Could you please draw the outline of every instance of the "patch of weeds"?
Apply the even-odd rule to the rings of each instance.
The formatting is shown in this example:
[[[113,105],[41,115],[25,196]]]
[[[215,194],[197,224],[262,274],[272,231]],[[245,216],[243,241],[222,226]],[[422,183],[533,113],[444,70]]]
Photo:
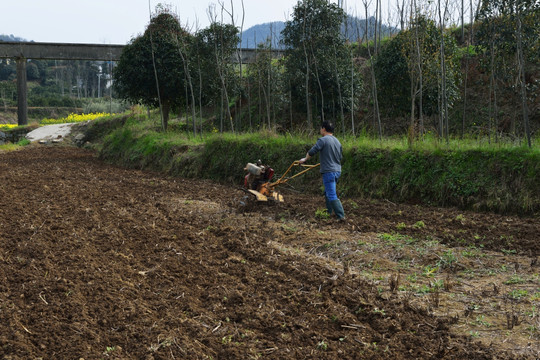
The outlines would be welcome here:
[[[297,231],[296,227],[292,226],[290,226],[283,224],[282,227],[285,231],[291,232],[295,232]]]
[[[107,356],[116,350],[116,346],[107,346],[103,354]]]
[[[424,295],[429,293],[432,292],[432,288],[426,284],[422,284],[422,285],[416,287],[412,287],[414,288],[416,293],[419,294]]]
[[[328,349],[328,344],[323,340],[319,342],[318,341],[317,348],[322,350],[325,351]]]
[[[458,214],[455,219],[456,221],[463,222],[465,221],[465,216],[462,214]]]
[[[529,334],[529,337],[532,338],[537,337],[540,331],[540,330],[537,326],[533,325],[531,325],[526,328],[526,329]]]
[[[528,291],[523,289],[516,289],[511,291],[510,291],[508,295],[511,298],[515,300],[519,300],[523,297],[525,297],[528,295]]]
[[[476,277],[476,274],[474,270],[472,269],[465,269],[461,274],[465,277],[469,279],[472,279]]]
[[[417,221],[413,226],[413,228],[418,229],[422,229],[426,227],[425,223],[422,221]]]
[[[400,235],[398,234],[392,234],[384,233],[377,236],[382,240],[385,241],[394,247],[402,247],[402,246],[399,242],[400,238]]]
[[[504,282],[504,284],[508,285],[515,284],[522,284],[526,282],[524,279],[523,279],[518,275],[514,275]]]
[[[381,233],[383,234],[378,234],[377,237],[382,240],[389,241],[387,242],[392,242],[394,240],[394,236],[392,234],[386,233]]]
[[[467,257],[477,257],[481,256],[480,250],[474,246],[471,246],[461,252],[462,256]]]
[[[408,259],[402,259],[398,261],[398,268],[403,269],[409,269],[411,265],[411,261]]]
[[[418,240],[412,237],[408,236],[404,235],[406,236],[403,236],[403,239],[407,245],[410,245],[416,243]]]
[[[361,307],[359,307],[355,310],[355,314],[357,314],[357,315],[362,313],[366,310],[364,308],[360,306]]]
[[[439,240],[429,237],[426,239],[425,246],[428,247],[435,247],[439,245],[441,245],[440,244]]]
[[[531,301],[540,301],[540,292],[535,292],[535,293],[531,295]]]
[[[315,213],[315,217],[321,219],[328,219],[330,218],[330,214],[328,212],[326,208],[318,208]]]
[[[26,146],[30,144],[31,143],[29,139],[24,138],[20,140],[16,143],[19,146]]]
[[[405,223],[401,222],[400,222],[396,225],[396,229],[398,230],[402,230],[406,228],[408,226]]]
[[[417,241],[415,238],[405,235],[399,234],[395,234],[383,233],[377,235],[378,238],[392,244],[393,245],[399,245],[401,248],[403,245],[403,243],[409,245],[414,243]]]
[[[538,314],[536,310],[536,306],[532,306],[532,307],[531,311],[526,311],[525,314],[531,318],[533,318],[537,317]],[[540,293],[537,293],[534,295],[539,294],[540,296]]]
[[[339,242],[331,242],[329,243],[325,243],[322,247],[325,249],[330,249],[334,247],[337,247],[339,244]]]
[[[486,327],[491,327],[492,325],[492,324],[485,320],[485,316],[483,315],[478,315],[476,318],[476,320],[474,322],[476,325]]]
[[[376,307],[376,308],[373,309],[373,313],[380,314],[384,317],[386,316],[385,311],[384,309],[380,309]]]
[[[440,279],[441,280],[436,280],[430,283],[430,285],[433,290],[433,291],[437,291],[443,289],[444,287],[444,280]]]
[[[506,255],[512,255],[516,254],[516,250],[512,249],[501,249],[502,252]]]
[[[439,267],[437,266],[428,265],[424,267],[423,272],[422,274],[426,277],[432,277],[439,269]]]
[[[418,279],[418,277],[416,273],[412,273],[414,274],[411,274],[406,277],[407,281],[411,282],[412,283],[416,283]]]
[[[231,343],[233,336],[234,335],[227,335],[223,337],[222,336],[221,343],[225,345],[226,344],[227,344]]]
[[[352,209],[358,209],[359,207],[359,205],[354,201],[350,200],[349,199],[348,204]]]
[[[472,329],[469,333],[470,336],[474,338],[478,338],[480,336],[478,331],[472,331]]]
[[[480,308],[480,306],[476,304],[472,303],[466,306],[464,317],[469,317],[475,311],[479,310]]]
[[[457,262],[457,258],[455,254],[454,254],[452,250],[448,250],[443,253],[443,254],[437,264],[439,267],[444,268],[451,268]]]

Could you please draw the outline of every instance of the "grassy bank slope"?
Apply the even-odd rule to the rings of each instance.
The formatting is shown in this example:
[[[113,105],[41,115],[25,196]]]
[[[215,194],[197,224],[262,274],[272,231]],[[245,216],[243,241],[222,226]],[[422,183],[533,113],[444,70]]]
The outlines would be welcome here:
[[[508,213],[531,214],[540,212],[540,150],[519,147],[471,149],[413,149],[376,145],[365,141],[344,139],[343,173],[339,186],[342,196],[361,196],[383,198],[398,202],[413,202],[443,206],[457,206],[463,208]],[[166,133],[160,133],[156,122],[149,122],[133,116],[95,122],[87,128],[85,140],[99,144],[100,156],[104,159],[127,167],[160,171],[176,176],[213,179],[217,181],[240,185],[244,174],[243,168],[247,162],[253,162],[259,159],[273,167],[278,175],[285,171],[292,162],[302,157],[315,141],[316,137],[279,136],[269,133],[234,135],[212,134],[194,138],[174,130]],[[315,170],[290,182],[298,190],[319,194],[321,189],[320,175]]]

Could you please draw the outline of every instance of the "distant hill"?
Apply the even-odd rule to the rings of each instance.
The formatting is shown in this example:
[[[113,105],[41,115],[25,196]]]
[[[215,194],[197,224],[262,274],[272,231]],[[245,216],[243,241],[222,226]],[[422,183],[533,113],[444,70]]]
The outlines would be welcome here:
[[[285,27],[285,22],[277,21],[253,26],[243,31],[241,45],[242,48],[256,48],[258,44],[265,43],[267,39],[271,39],[272,48],[277,48],[281,47],[280,43],[281,37],[281,32]],[[356,42],[359,38],[363,38],[366,30],[366,20],[357,18],[357,17],[348,16],[342,25],[341,30],[346,39],[352,42]],[[374,35],[376,22],[374,17],[370,17],[367,21],[368,27],[368,37],[372,39]],[[399,29],[382,24],[381,25],[381,29],[383,36],[387,36],[397,33]]]
[[[0,34],[0,41],[13,42],[27,42],[28,40],[19,37],[15,37],[15,36],[11,34],[11,35]]]
[[[258,44],[265,43],[267,39],[271,39],[272,48],[280,48],[281,32],[285,27],[285,22],[281,21],[276,21],[253,26],[243,31],[241,45],[242,48],[256,48]],[[355,42],[364,37],[366,26],[366,20],[351,16],[347,16],[346,20],[342,25],[341,30],[345,37],[351,42]],[[0,34],[0,41],[23,42],[27,42],[28,40],[12,35]],[[368,37],[373,39],[376,22],[374,17],[370,17],[367,21],[368,25]],[[381,24],[381,30],[384,37],[399,32],[396,28]]]
[[[258,44],[265,43],[267,39],[271,39],[271,44],[273,48],[280,48],[279,42],[281,38],[281,32],[285,27],[285,22],[279,21],[274,22],[265,23],[253,26],[243,31],[242,35],[241,48],[256,48]]]

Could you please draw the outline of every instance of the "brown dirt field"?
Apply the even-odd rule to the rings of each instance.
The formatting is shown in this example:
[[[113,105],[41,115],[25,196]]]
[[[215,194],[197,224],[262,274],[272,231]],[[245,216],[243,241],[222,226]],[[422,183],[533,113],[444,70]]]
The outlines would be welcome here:
[[[540,224],[538,217],[526,218],[406,205],[362,199],[342,199],[348,218],[343,224],[316,215],[325,203],[321,197],[290,193],[284,188],[285,204],[255,204],[235,187],[120,168],[103,163],[90,151],[62,145],[33,146],[0,155],[0,354],[2,359],[452,359],[534,359],[540,357],[540,280],[538,263]]]

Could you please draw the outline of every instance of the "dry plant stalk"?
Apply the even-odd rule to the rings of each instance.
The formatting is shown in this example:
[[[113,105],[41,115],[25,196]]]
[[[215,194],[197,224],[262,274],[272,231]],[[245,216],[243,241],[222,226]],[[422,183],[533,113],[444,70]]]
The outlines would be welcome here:
[[[453,288],[454,284],[450,278],[449,274],[447,273],[445,278],[444,281],[443,286],[446,291],[450,291]]]
[[[510,310],[509,312],[507,307],[506,311],[507,329],[511,330],[516,326],[520,324],[521,322],[519,319],[518,313],[515,310],[514,304],[513,302]]]
[[[400,274],[398,273],[394,275],[390,275],[389,280],[390,291],[392,292],[396,292],[398,290],[400,281]]]
[[[438,308],[440,304],[440,292],[438,288],[432,292],[431,291],[429,296],[431,304],[436,308]]]

